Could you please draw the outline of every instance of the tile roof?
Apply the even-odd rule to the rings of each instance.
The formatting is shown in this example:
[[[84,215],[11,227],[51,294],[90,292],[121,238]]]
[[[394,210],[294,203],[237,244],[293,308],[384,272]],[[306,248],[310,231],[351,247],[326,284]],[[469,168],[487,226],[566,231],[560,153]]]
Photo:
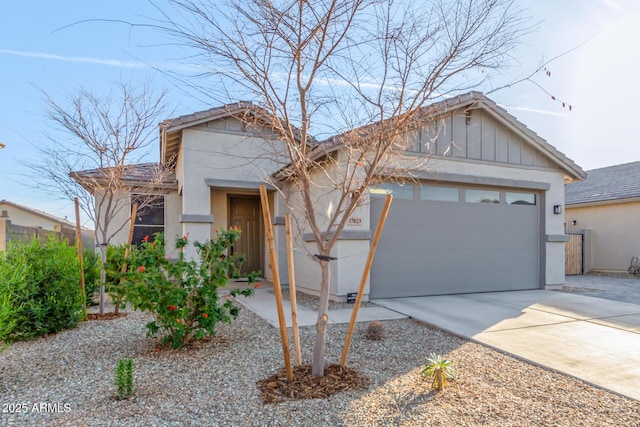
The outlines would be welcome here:
[[[587,178],[583,181],[567,184],[565,187],[565,204],[567,205],[608,201],[640,197],[640,161],[606,167],[587,171]]]
[[[171,185],[176,183],[175,172],[168,170],[159,163],[142,163],[138,164],[125,165],[122,177],[123,181],[129,183],[143,183]],[[104,169],[92,169],[76,172],[72,172],[71,177],[82,184],[90,186],[92,182],[104,179],[106,175]]]
[[[165,120],[163,123],[167,128],[172,129],[178,128],[186,125],[191,126],[197,123],[213,120],[235,114],[241,111],[254,110],[258,111],[259,107],[255,106],[251,101],[241,101],[231,104],[227,104],[222,106],[211,108],[207,110],[196,112]]]

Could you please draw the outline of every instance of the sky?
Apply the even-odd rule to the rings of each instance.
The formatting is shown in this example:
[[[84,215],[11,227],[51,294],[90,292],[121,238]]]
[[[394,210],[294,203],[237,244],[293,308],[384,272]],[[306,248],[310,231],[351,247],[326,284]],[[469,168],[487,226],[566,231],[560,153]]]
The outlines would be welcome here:
[[[24,164],[34,161],[39,154],[35,147],[46,142],[46,135],[51,133],[51,124],[46,118],[43,93],[61,100],[81,85],[93,91],[103,91],[119,79],[133,82],[151,79],[154,85],[168,90],[172,117],[214,107],[198,97],[191,97],[168,79],[163,71],[176,71],[175,52],[158,33],[148,29],[132,28],[117,21],[142,22],[158,13],[146,0],[127,1],[119,0],[98,1],[70,0],[56,2],[41,0],[18,2],[0,0],[0,14],[4,17],[0,32],[0,141],[7,146],[0,151],[0,197],[74,221],[74,202],[64,199],[52,188],[35,188],[32,178],[35,172]],[[542,62],[552,60],[546,67],[550,74],[541,71],[532,78],[537,84],[527,81],[493,92],[488,96],[585,170],[640,160],[640,144],[637,140],[634,94],[638,92],[637,71],[640,67],[640,1],[629,0],[514,0],[515,7],[523,10],[533,28],[521,41],[520,47],[512,52],[514,61],[499,79],[494,81],[494,87],[516,81],[532,72]],[[149,161],[158,160],[158,144],[154,143]],[[83,225],[92,226],[89,220],[83,217]],[[480,91],[489,92],[493,87],[481,87]]]

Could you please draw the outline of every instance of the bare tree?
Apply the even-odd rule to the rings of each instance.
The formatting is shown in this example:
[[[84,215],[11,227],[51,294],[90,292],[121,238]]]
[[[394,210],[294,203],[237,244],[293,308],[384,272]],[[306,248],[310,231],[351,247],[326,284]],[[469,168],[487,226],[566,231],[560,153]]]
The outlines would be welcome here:
[[[139,212],[155,203],[157,191],[163,191],[166,173],[162,165],[155,163],[139,164],[148,152],[147,147],[157,136],[157,124],[164,111],[165,92],[154,92],[149,81],[137,86],[119,81],[107,95],[102,96],[81,87],[61,104],[46,93],[45,98],[48,117],[64,135],[51,139],[51,144],[39,148],[42,154],[40,163],[32,164],[42,183],[51,184],[72,201],[77,196],[84,212],[94,222],[96,242],[100,247],[102,262],[100,294],[100,314],[104,314],[106,249],[111,239],[130,222],[131,194],[137,192],[150,195],[138,198]]]
[[[270,131],[275,133],[274,160],[286,156],[288,165],[272,177],[287,184],[281,193],[288,206],[306,220],[305,228],[314,235],[317,252],[314,256],[322,271],[316,340],[314,347],[313,376],[323,376],[329,293],[329,267],[332,249],[355,209],[363,203],[367,189],[383,176],[399,177],[398,170],[409,172],[405,153],[412,132],[432,120],[435,112],[425,107],[434,101],[478,87],[505,65],[510,51],[526,28],[523,20],[508,0],[427,0],[418,2],[399,0],[229,0],[219,4],[195,0],[170,0],[170,7],[158,7],[164,17],[161,26],[185,46],[194,49],[200,77],[208,79],[196,86],[204,93],[215,93],[219,98],[229,94],[254,98],[270,120]],[[339,134],[326,141],[316,143],[311,134]],[[319,210],[319,199],[332,201],[329,213]],[[242,119],[253,125],[255,115],[245,115]],[[214,89],[206,84],[212,81],[219,83]]]

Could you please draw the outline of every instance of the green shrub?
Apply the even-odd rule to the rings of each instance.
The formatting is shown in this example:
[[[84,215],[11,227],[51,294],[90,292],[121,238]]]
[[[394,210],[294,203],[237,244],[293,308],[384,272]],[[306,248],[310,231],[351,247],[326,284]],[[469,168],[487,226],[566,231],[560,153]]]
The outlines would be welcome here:
[[[125,276],[121,271],[125,261],[126,244],[121,244],[119,245],[109,245],[107,248],[106,258],[107,262],[105,271],[106,275],[105,289],[115,306],[115,312],[118,313],[121,306],[124,308],[123,299],[124,301],[124,285],[122,281]],[[132,251],[136,248],[132,246]]]
[[[101,267],[100,254],[90,249],[85,249],[83,252],[83,265],[85,285],[85,295],[87,306],[93,306],[98,304],[93,298],[94,293],[99,289],[100,283],[100,273]]]
[[[10,265],[2,252],[0,254],[0,342],[9,342],[9,338],[12,334],[16,326],[19,310],[21,309],[20,298],[26,291],[28,266],[26,261],[26,257],[15,254]]]
[[[169,261],[165,256],[164,238],[162,234],[157,234],[154,242],[144,241],[139,249],[132,252],[125,290],[125,298],[137,309],[153,313],[157,319],[147,324],[148,336],[156,335],[159,331],[164,334],[163,343],[175,348],[181,347],[191,340],[215,335],[217,322],[229,322],[238,315],[239,311],[231,296],[243,295],[248,296],[253,294],[254,289],[252,285],[259,273],[255,272],[249,274],[249,288],[231,290],[228,296],[220,298],[218,290],[226,285],[230,277],[239,274],[242,256],[227,256],[226,252],[240,236],[240,230],[219,231],[214,239],[205,243],[194,242],[200,260],[187,260],[183,250],[189,243],[186,236],[176,239],[176,247],[179,251],[179,260]]]
[[[8,343],[18,340],[26,340],[76,326],[83,316],[83,298],[79,283],[80,276],[76,248],[57,238],[50,236],[45,242],[35,239],[27,243],[12,243],[7,250],[5,255],[0,261],[0,317],[10,316],[10,322],[0,321],[0,335],[3,341]]]
[[[117,390],[117,395],[119,399],[122,399],[132,395],[134,388],[134,375],[133,360],[129,358],[120,359],[117,364],[115,369],[114,380]]]

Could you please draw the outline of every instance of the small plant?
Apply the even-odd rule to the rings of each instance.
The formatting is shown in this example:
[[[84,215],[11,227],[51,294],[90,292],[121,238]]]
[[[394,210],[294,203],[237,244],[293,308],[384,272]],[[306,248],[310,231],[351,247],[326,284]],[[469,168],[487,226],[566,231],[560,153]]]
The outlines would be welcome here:
[[[455,379],[455,372],[453,366],[454,362],[443,358],[442,356],[431,353],[427,359],[426,364],[421,372],[423,380],[432,379],[431,387],[441,391],[446,387],[447,379]]]
[[[118,399],[123,399],[132,395],[134,387],[133,370],[133,360],[130,358],[125,358],[118,361],[115,371],[115,383],[117,390]]]
[[[98,305],[98,303],[94,301],[93,296],[100,286],[100,274],[101,266],[100,255],[93,250],[89,249],[85,249],[83,252],[83,263],[85,286],[85,298],[87,306],[91,306]]]
[[[105,280],[106,291],[110,297],[114,306],[114,313],[119,314],[120,308],[126,309],[124,301],[125,287],[123,281],[126,277],[126,273],[121,272],[125,263],[125,252],[128,245],[124,244],[118,245],[110,245],[107,247],[106,258],[107,262],[105,268],[106,282]],[[135,247],[131,248],[135,250]]]
[[[370,322],[367,328],[365,333],[365,337],[370,340],[377,341],[381,341],[384,337],[384,326],[382,322],[378,320],[373,320],[375,321]]]

